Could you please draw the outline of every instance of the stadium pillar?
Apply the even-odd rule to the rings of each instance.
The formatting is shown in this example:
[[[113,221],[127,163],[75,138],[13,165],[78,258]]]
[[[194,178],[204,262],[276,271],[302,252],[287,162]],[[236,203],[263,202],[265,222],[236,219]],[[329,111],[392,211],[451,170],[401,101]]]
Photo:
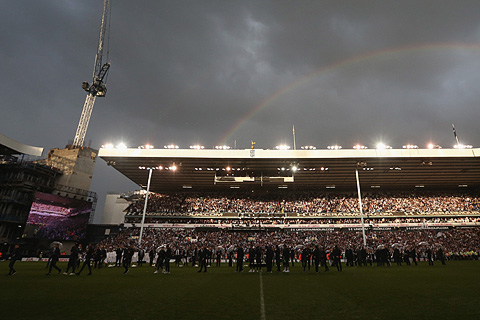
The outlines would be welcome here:
[[[139,237],[139,241],[138,242],[140,248],[141,244],[143,233],[145,218],[148,200],[149,196],[149,192],[151,180],[153,170],[154,169],[149,167],[149,168],[146,169],[150,172],[149,173],[147,185],[146,195],[143,212],[141,224],[141,228]]]
[[[362,233],[363,237],[363,241],[365,248],[366,246],[366,242],[365,229],[364,222],[363,209],[361,197],[361,193],[359,179],[358,170],[357,168],[355,172],[356,174],[357,191],[358,193],[359,205],[361,217]]]

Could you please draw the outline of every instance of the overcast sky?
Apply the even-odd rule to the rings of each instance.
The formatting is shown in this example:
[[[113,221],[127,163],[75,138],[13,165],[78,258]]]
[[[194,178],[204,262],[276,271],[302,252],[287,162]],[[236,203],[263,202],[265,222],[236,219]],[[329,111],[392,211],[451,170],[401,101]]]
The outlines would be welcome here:
[[[297,145],[313,145],[322,148],[335,143],[349,149],[358,142],[372,147],[379,141],[399,148],[410,142],[424,148],[430,141],[448,148],[455,143],[451,126],[453,122],[462,143],[479,146],[480,128],[480,1],[386,1],[282,1],[278,0],[206,1],[142,1],[112,0],[108,61],[112,64],[107,81],[108,96],[96,100],[86,139],[95,149],[108,142],[123,142],[132,147],[148,143],[160,148],[172,142],[184,148],[197,143],[210,147],[223,142],[238,148],[249,148],[251,139],[256,141],[256,147],[266,149],[281,143],[292,144],[292,125],[295,125]],[[91,81],[103,3],[99,0],[69,0],[57,1],[20,0],[0,2],[1,133],[23,143],[47,148],[63,147],[74,137],[86,94],[81,88],[82,81]],[[102,200],[107,192],[120,192],[135,189],[136,185],[98,159],[92,186]]]

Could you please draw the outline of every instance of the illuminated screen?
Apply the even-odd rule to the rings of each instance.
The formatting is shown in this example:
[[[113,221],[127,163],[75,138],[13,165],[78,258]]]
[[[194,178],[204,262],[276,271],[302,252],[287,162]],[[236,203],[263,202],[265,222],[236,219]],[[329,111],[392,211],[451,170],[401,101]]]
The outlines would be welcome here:
[[[79,240],[85,237],[89,218],[92,210],[92,203],[86,201],[57,196],[55,195],[36,192],[34,201],[31,207],[25,230],[25,237],[30,238],[43,238],[59,240]]]

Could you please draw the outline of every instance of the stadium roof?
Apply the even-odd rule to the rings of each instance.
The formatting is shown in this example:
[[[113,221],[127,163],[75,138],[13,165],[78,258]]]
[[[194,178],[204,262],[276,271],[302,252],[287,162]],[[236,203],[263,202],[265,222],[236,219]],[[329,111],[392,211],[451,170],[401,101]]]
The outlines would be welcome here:
[[[174,191],[185,189],[200,190],[220,190],[256,188],[292,188],[356,190],[355,168],[358,169],[362,189],[417,188],[478,188],[480,184],[480,149],[388,149],[340,150],[264,150],[260,149],[226,150],[154,149],[109,149],[101,148],[98,155],[121,173],[142,187],[146,187],[148,178],[148,168],[154,168],[151,184],[151,191],[157,192]]]
[[[26,145],[16,141],[4,135],[0,135],[0,155],[4,155],[23,154],[40,157],[42,154],[44,149],[43,148]]]

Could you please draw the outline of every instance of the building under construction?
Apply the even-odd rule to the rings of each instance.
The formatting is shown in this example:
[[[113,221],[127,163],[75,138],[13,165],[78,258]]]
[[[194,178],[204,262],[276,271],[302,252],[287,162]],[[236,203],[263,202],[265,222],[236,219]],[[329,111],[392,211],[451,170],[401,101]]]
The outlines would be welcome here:
[[[25,235],[26,225],[34,203],[40,198],[50,195],[55,198],[57,202],[61,202],[57,207],[66,206],[67,203],[87,203],[90,210],[88,219],[94,213],[96,201],[96,194],[89,191],[98,151],[90,148],[76,148],[68,147],[64,149],[51,149],[46,158],[42,160],[43,148],[34,147],[20,143],[3,135],[0,135],[0,241],[2,245],[1,251],[6,252],[12,243],[20,242]],[[76,240],[63,237],[52,238],[47,236],[48,242],[54,239],[61,240]],[[52,217],[56,216],[56,212],[50,212]],[[32,234],[28,236],[34,237],[39,234]],[[55,200],[49,199],[50,203]]]

